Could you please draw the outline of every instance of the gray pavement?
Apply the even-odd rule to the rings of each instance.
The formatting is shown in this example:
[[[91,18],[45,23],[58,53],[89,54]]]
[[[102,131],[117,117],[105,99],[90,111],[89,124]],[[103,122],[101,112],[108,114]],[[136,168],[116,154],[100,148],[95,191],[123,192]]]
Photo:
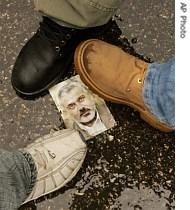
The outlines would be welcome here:
[[[88,142],[88,153],[84,163],[81,169],[75,178],[66,186],[57,192],[22,207],[22,209],[53,210],[64,210],[68,209],[85,210],[114,210],[118,209],[125,210],[163,210],[174,209],[174,133],[166,134],[160,132],[152,128],[140,119],[137,113],[125,106],[108,103],[110,109],[116,120],[118,125],[114,128]],[[53,131],[63,128],[63,123],[51,97],[47,95],[33,101],[27,101],[22,99],[17,96],[12,87],[10,82],[11,72],[16,58],[21,48],[37,29],[40,17],[34,9],[32,0],[0,0],[0,142],[1,148],[12,150],[18,148],[23,147],[38,137]],[[174,1],[139,0],[126,0],[118,11],[118,22],[125,36],[126,36],[137,53],[149,58],[154,61],[162,62],[173,56],[175,48],[174,43]]]

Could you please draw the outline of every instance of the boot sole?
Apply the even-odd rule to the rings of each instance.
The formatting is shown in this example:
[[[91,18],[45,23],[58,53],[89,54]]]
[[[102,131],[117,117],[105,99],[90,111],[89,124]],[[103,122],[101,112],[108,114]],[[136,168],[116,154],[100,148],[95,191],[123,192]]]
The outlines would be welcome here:
[[[161,123],[154,118],[156,117],[151,116],[149,112],[147,110],[143,110],[139,109],[139,107],[133,103],[128,102],[125,100],[121,98],[114,97],[106,93],[97,87],[96,85],[91,79],[85,69],[83,61],[83,54],[85,50],[89,43],[93,41],[97,41],[97,39],[90,39],[79,44],[75,51],[74,58],[75,69],[76,71],[80,76],[82,80],[93,92],[97,94],[104,99],[108,101],[120,104],[124,104],[129,106],[133,108],[139,112],[141,118],[153,127],[160,130],[161,131],[166,132],[170,132],[174,130],[171,128]]]

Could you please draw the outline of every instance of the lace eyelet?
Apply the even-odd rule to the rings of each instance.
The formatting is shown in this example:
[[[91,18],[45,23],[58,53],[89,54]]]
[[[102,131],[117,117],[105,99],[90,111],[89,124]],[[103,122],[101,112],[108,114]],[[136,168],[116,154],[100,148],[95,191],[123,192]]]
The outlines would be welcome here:
[[[67,40],[71,39],[71,35],[70,34],[66,34],[66,38]]]
[[[139,77],[138,79],[138,83],[141,84],[142,82],[142,81]]]
[[[61,47],[65,46],[66,45],[66,41],[62,40],[61,43]]]
[[[58,46],[56,46],[55,49],[57,52],[60,52],[60,47]]]

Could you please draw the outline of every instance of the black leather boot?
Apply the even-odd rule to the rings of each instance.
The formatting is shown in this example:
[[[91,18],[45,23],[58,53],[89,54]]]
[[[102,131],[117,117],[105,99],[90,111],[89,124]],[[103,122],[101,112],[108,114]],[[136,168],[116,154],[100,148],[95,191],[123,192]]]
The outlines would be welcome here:
[[[13,87],[19,95],[30,96],[34,96],[39,94],[51,87],[53,85],[62,77],[66,74],[70,65],[73,60],[73,56],[76,46],[82,41],[91,38],[96,38],[110,28],[111,28],[114,23],[116,25],[115,21],[110,20],[107,24],[101,26],[85,29],[76,29],[64,27],[59,25],[47,17],[43,17],[43,20],[40,24],[40,26],[36,33],[26,44],[22,49],[18,56],[14,66],[11,79]]]

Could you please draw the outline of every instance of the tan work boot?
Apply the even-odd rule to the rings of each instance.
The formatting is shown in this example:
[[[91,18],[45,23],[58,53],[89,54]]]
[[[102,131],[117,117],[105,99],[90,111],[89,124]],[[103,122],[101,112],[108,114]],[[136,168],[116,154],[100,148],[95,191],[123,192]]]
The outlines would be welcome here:
[[[81,135],[77,131],[69,129],[65,129],[56,132],[53,134],[47,135],[38,139],[32,144],[31,144],[22,150],[26,151],[31,154],[35,163],[37,170],[37,179],[34,187],[28,198],[26,199],[24,203],[33,200],[57,190],[62,187],[70,181],[76,174],[79,170],[83,162],[86,155],[87,149],[86,143]]]
[[[145,105],[143,99],[143,86],[144,80],[148,65],[147,63],[133,56],[128,54],[121,49],[117,47],[102,41],[95,39],[91,39],[81,43],[76,49],[74,58],[75,66],[76,70],[80,76],[82,80],[92,91],[96,93],[104,99],[110,101],[117,103],[126,104],[140,112],[141,119],[142,118],[152,126],[162,131],[167,132],[173,131],[172,129],[163,123],[159,122],[156,118],[148,109]]]

